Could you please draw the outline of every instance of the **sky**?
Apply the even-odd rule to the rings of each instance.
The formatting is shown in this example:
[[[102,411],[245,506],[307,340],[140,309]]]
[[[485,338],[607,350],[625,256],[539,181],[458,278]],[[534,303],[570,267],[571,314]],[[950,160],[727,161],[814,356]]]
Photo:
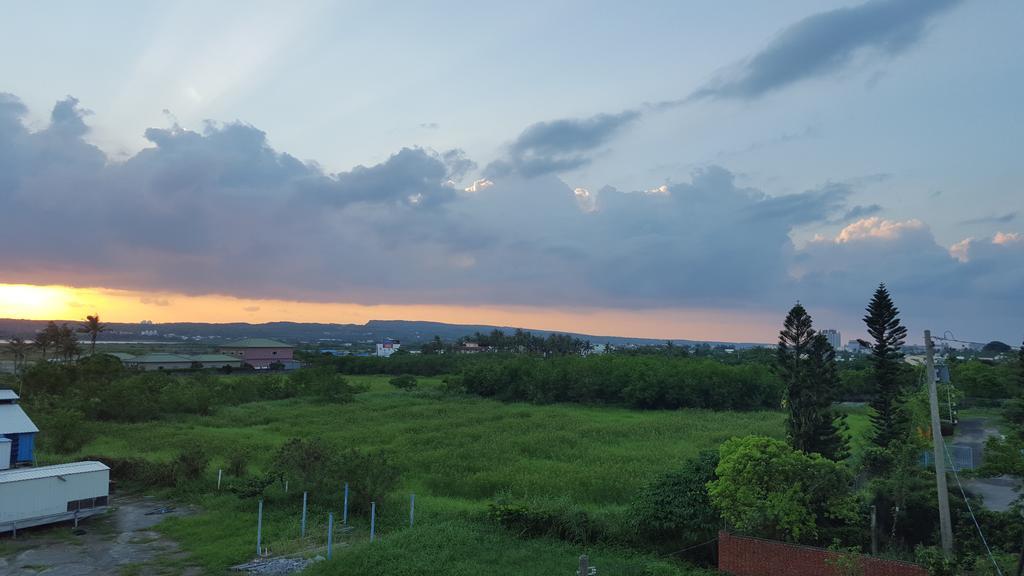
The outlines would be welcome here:
[[[414,319],[499,324],[612,335],[772,342],[790,305],[802,302],[820,328],[839,328],[846,339],[863,335],[862,312],[877,284],[886,282],[916,342],[925,328],[970,340],[1019,342],[1024,335],[1024,166],[1022,151],[1024,68],[1019,37],[1024,5],[1014,0],[931,0],[684,2],[557,2],[496,4],[473,2],[196,2],[8,3],[0,29],[0,243],[0,316],[72,319],[93,312],[115,321],[221,321]]]

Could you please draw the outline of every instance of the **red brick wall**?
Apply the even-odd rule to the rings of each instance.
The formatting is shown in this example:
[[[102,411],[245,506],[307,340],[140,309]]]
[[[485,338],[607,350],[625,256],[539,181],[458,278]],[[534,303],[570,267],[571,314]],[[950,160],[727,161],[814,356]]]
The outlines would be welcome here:
[[[721,531],[718,540],[719,561],[718,570],[737,576],[839,576],[838,571],[826,561],[837,554],[824,549],[754,538],[735,536]],[[908,563],[861,556],[861,564],[864,576],[927,576],[927,571],[919,565]]]

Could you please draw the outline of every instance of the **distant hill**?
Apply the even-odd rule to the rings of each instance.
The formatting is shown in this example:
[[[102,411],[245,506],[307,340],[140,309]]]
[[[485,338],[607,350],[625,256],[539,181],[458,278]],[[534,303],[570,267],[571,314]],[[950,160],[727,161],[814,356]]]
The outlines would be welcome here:
[[[250,337],[272,338],[294,343],[329,342],[376,342],[386,337],[398,339],[409,345],[430,340],[436,335],[449,341],[478,332],[486,333],[496,329],[511,333],[518,327],[482,325],[452,324],[438,322],[395,320],[372,320],[364,324],[343,324],[276,322],[258,324],[240,323],[107,323],[108,331],[101,334],[99,341],[143,341],[166,342],[189,340],[214,343]],[[597,344],[609,343],[615,345],[655,345],[664,343],[665,339],[656,339],[583,334],[523,328],[534,334],[544,336],[553,333],[565,333]],[[0,340],[15,336],[30,338],[45,326],[48,321],[36,320],[0,319]],[[733,344],[739,347],[749,347],[757,344],[707,341],[710,345]],[[672,340],[677,345],[692,345],[706,342],[690,340]],[[59,319],[58,324],[65,322],[76,327],[80,321]]]

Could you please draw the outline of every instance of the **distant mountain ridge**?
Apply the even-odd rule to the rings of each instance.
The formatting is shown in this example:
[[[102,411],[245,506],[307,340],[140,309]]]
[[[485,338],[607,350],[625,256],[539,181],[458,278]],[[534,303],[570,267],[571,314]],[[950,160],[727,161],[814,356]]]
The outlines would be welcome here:
[[[108,322],[108,331],[101,334],[98,341],[171,341],[194,340],[226,341],[244,338],[272,338],[294,343],[307,342],[374,342],[389,336],[410,344],[426,342],[436,335],[450,341],[479,332],[486,333],[496,329],[512,334],[518,327],[400,320],[371,320],[364,324],[310,323],[281,321],[256,324],[244,323],[203,323],[193,322],[144,324]],[[594,335],[570,332],[521,328],[542,337],[553,333],[566,334],[597,344],[628,345],[648,345],[665,344],[665,339]],[[0,319],[0,339],[15,336],[30,338],[45,326],[49,320]],[[673,339],[672,343],[681,345],[705,343],[713,345],[728,344],[743,347],[759,345],[755,343],[738,343]],[[75,327],[80,320],[55,320],[58,324],[66,323]]]

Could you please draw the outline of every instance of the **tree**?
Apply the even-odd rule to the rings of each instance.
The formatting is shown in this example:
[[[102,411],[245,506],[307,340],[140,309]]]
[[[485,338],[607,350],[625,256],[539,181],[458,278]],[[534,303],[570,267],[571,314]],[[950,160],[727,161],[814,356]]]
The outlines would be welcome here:
[[[871,347],[872,376],[875,386],[875,393],[870,405],[873,409],[871,420],[874,432],[873,441],[878,446],[887,447],[894,441],[901,439],[905,432],[900,407],[902,399],[902,388],[900,376],[901,348],[905,341],[907,330],[900,322],[899,313],[883,282],[876,290],[863,318],[869,335],[873,341],[869,343],[861,341],[861,345]]]
[[[843,421],[831,407],[839,384],[835,360],[835,352],[824,336],[816,333],[812,326],[812,319],[798,302],[788,313],[781,331],[776,356],[777,367],[787,387],[787,405],[789,412],[787,423],[788,436],[793,447],[808,453],[818,453],[832,460],[840,460],[846,456],[846,440],[843,434]]]
[[[8,347],[14,359],[14,368],[16,373],[20,371],[20,369],[24,364],[27,353],[31,345],[22,338],[20,337],[12,337],[8,343]]]
[[[60,329],[55,322],[50,321],[45,328],[36,335],[33,341],[33,346],[39,350],[43,361],[48,360],[47,351],[51,346],[55,346],[58,342],[60,337]]]
[[[852,478],[846,467],[816,454],[808,454],[795,450],[782,441],[760,436],[728,439],[720,448],[720,461],[715,472],[718,478],[708,483],[709,496],[724,518],[734,529],[757,536],[794,542],[817,544],[826,542],[839,531],[856,521],[857,503],[851,489]]]
[[[88,315],[87,314],[86,321],[82,323],[77,332],[88,334],[89,335],[91,344],[90,353],[95,354],[96,341],[99,334],[107,330],[107,326],[100,322],[100,318],[98,314]]]
[[[65,362],[69,361],[80,354],[80,346],[74,331],[66,324],[62,324],[58,331],[55,342],[55,348],[61,359]]]

